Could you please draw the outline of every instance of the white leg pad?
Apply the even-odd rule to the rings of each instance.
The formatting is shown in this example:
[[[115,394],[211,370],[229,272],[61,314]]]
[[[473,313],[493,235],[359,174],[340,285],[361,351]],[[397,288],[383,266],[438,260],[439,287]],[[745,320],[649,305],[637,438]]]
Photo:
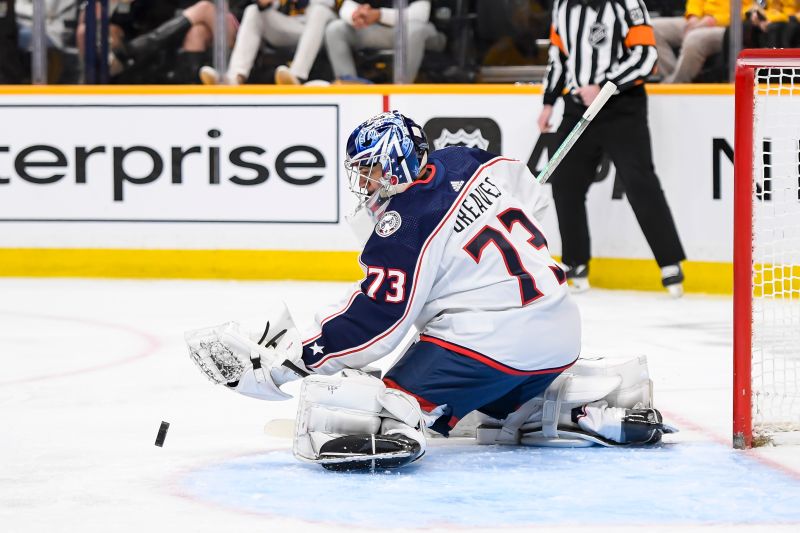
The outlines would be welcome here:
[[[305,378],[302,384],[295,427],[293,453],[299,459],[312,462],[320,462],[320,448],[327,442],[342,436],[362,434],[384,435],[401,434],[418,442],[424,452],[425,438],[422,432],[424,425],[421,410],[416,399],[400,391],[387,388],[381,380],[356,370],[345,370],[331,376],[316,375]]]
[[[476,437],[479,444],[518,444],[564,446],[582,446],[601,442],[595,439],[586,439],[578,426],[571,421],[571,411],[574,407],[603,400],[611,407],[632,408],[637,404],[643,407],[652,407],[652,382],[649,377],[646,356],[628,358],[603,358],[580,359],[569,371],[562,374],[540,395],[528,401],[504,420],[493,423],[484,423],[476,428]],[[569,436],[563,434],[567,430]]]

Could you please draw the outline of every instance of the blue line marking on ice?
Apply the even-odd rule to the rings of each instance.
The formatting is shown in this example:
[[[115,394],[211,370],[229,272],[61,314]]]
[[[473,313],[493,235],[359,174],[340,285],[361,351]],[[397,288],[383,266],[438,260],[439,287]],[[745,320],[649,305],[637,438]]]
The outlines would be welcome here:
[[[436,444],[422,460],[404,469],[373,474],[337,473],[296,461],[289,451],[270,452],[236,459],[194,471],[183,480],[183,486],[191,495],[232,509],[308,521],[372,527],[420,527],[443,526],[501,527],[590,523],[598,525],[673,524],[759,524],[800,523],[800,480],[764,465],[742,453],[714,444],[676,444],[644,449],[554,449]]]

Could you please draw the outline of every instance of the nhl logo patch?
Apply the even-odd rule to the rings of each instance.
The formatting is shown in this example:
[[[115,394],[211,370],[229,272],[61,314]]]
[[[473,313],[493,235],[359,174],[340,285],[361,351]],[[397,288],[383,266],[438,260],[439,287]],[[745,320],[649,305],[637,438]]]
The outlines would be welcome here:
[[[476,147],[487,151],[489,144],[489,140],[482,135],[481,131],[478,127],[473,131],[468,133],[464,128],[460,128],[456,132],[452,132],[447,129],[443,129],[440,136],[432,141],[435,149],[440,149],[449,146],[457,146]]]
[[[607,34],[607,29],[605,25],[595,22],[591,27],[589,31],[589,41],[592,47],[596,48],[606,40]]]
[[[376,225],[375,232],[382,237],[387,237],[396,232],[400,227],[402,222],[400,214],[395,211],[389,211],[383,215],[383,216]]]

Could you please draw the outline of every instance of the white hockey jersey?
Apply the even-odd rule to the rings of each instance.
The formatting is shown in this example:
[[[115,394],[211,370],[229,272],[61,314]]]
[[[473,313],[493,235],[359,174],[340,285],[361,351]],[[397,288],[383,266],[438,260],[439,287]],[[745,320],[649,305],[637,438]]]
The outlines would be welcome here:
[[[382,357],[398,346],[413,325],[418,329],[422,340],[433,342],[506,372],[530,374],[558,371],[571,365],[579,356],[581,342],[579,313],[568,292],[564,273],[550,255],[538,217],[549,202],[524,163],[473,148],[451,147],[430,153],[427,176],[392,198],[359,257],[365,276],[342,301],[317,314],[316,323],[303,342],[303,362],[314,372],[329,374],[348,367],[359,368]]]

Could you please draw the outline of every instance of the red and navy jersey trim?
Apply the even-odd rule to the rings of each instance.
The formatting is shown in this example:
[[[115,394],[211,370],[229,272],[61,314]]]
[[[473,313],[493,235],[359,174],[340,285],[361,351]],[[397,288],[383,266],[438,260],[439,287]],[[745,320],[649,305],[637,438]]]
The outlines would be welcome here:
[[[470,358],[509,375],[526,376],[556,373],[560,373],[571,367],[577,361],[578,357],[570,363],[560,367],[532,370],[522,370],[506,365],[487,356],[475,351],[451,342],[427,335],[420,335],[420,342],[429,342],[451,351]]]
[[[398,390],[415,398],[418,402],[423,410],[429,413],[433,412],[438,406],[438,405],[425,399],[420,396],[413,393],[407,390],[391,379],[384,377],[382,380],[387,387],[389,388]]]

